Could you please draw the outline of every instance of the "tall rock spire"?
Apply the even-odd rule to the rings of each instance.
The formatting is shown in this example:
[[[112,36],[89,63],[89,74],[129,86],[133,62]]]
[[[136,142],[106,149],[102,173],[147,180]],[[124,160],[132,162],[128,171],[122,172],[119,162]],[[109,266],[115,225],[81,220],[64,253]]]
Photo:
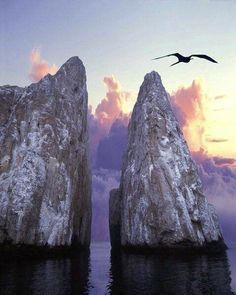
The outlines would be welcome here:
[[[221,230],[213,206],[208,203],[202,192],[202,187],[196,165],[192,159],[185,140],[170,105],[168,96],[162,84],[159,74],[154,71],[145,76],[144,81],[140,89],[137,101],[134,107],[128,130],[128,144],[123,163],[120,187],[117,191],[113,190],[110,197],[110,228],[112,245],[116,246],[118,236],[122,246],[135,247],[167,248],[172,247],[202,247],[215,244],[224,247]]]
[[[48,75],[38,82],[24,88],[6,86],[0,87],[0,107],[2,111],[0,117],[0,243],[35,245],[52,247],[69,245],[76,243],[85,246],[89,245],[90,241],[91,211],[91,196],[90,173],[88,165],[87,96],[85,69],[81,60],[77,57],[72,57],[64,64],[54,76]]]

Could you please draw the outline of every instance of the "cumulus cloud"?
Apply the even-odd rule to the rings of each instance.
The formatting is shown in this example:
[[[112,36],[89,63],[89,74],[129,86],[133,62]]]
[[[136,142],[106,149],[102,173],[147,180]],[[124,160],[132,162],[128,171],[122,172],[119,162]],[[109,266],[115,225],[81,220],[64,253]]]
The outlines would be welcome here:
[[[42,59],[40,51],[37,49],[33,49],[30,56],[31,67],[29,75],[29,79],[30,77],[31,81],[36,82],[40,80],[42,78],[48,73],[53,75],[57,72],[58,68],[55,64],[50,65],[46,60]]]
[[[103,98],[96,108],[94,115],[92,112],[92,106],[89,107],[88,117],[89,131],[90,142],[91,160],[93,167],[97,166],[107,168],[107,165],[101,165],[101,158],[104,153],[102,148],[113,141],[108,138],[111,136],[114,138],[119,135],[114,133],[114,128],[111,134],[108,134],[113,124],[117,119],[122,125],[127,127],[131,115],[129,106],[132,106],[134,103],[134,96],[131,92],[122,90],[120,83],[112,76],[107,76],[103,80],[107,88],[107,92],[105,98]],[[99,148],[99,159],[97,159],[98,146]]]
[[[95,110],[95,113],[93,114],[91,105],[89,108],[88,117],[90,144],[90,151],[92,167],[92,188],[93,192],[92,197],[93,214],[92,229],[92,239],[96,241],[109,240],[108,210],[109,198],[109,194],[110,190],[119,186],[120,172],[123,151],[126,145],[127,137],[127,128],[130,117],[130,111],[134,102],[132,93],[127,91],[122,90],[120,83],[112,76],[107,76],[103,80],[107,89],[106,96],[101,101]]]
[[[123,151],[122,147],[126,144],[127,128],[130,117],[129,115],[124,115],[114,119],[109,130],[106,125],[104,126],[98,118],[92,114],[91,109],[89,107],[88,117],[89,133],[90,149],[91,163],[93,168],[108,168],[115,169],[120,166],[121,158],[121,151]]]
[[[95,115],[97,119],[103,127],[109,130],[112,124],[116,118],[127,116],[129,117],[130,107],[134,102],[132,94],[130,92],[122,90],[119,81],[112,76],[108,76],[104,78],[104,82],[107,88],[106,97],[102,99],[102,100],[98,105],[95,111]]]
[[[216,149],[212,149],[213,144],[228,143],[229,139],[224,137],[224,135],[221,130],[223,137],[219,137],[211,136],[212,124],[211,111],[214,111],[212,101],[224,98],[224,95],[217,96],[212,100],[206,93],[204,89],[203,83],[199,80],[194,80],[190,86],[186,87],[179,87],[176,91],[172,93],[170,101],[174,112],[179,122],[189,147],[190,151],[194,152],[203,149],[206,151],[213,151],[214,155],[216,155]],[[232,161],[228,162],[224,158],[224,165],[227,165],[231,167],[235,167],[235,162],[233,158]],[[218,153],[222,154],[221,149]],[[215,128],[215,132],[217,131]]]
[[[123,119],[119,118],[119,119],[115,120],[111,127],[111,128],[108,135],[101,140],[98,146],[97,150],[96,167],[98,168],[102,168],[120,170],[121,168],[122,162],[122,158],[124,150],[127,145],[127,126]]]
[[[88,113],[88,124],[89,130],[90,154],[92,166],[93,168],[96,161],[96,158],[97,148],[100,141],[103,138],[107,135],[107,129],[103,127],[98,119],[93,115],[91,106],[89,106]]]
[[[181,87],[171,95],[171,103],[177,118],[180,124],[184,134],[189,146],[190,150],[195,151],[205,147],[204,141],[205,127],[206,116],[207,102],[208,98],[205,92],[204,93],[202,82],[199,80],[194,80],[189,87]]]

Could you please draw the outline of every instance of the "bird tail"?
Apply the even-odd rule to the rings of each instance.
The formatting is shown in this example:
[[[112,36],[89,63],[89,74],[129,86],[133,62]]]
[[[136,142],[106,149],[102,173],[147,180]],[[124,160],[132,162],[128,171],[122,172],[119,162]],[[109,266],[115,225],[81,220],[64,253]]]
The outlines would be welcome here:
[[[166,55],[164,56],[158,57],[151,59],[154,60],[155,60],[163,58],[168,56],[170,55]]]
[[[171,64],[170,67],[175,65],[181,62],[179,60],[178,62]]]

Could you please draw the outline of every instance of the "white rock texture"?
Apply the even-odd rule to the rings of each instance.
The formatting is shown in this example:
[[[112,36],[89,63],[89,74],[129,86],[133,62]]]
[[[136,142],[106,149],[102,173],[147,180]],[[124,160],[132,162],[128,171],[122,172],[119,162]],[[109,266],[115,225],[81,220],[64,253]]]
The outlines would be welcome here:
[[[202,247],[210,245],[225,247],[217,216],[212,205],[208,203],[202,192],[202,187],[196,166],[192,159],[185,140],[170,105],[169,98],[162,84],[159,74],[153,71],[145,76],[144,81],[140,89],[137,101],[134,107],[128,130],[128,144],[123,163],[120,187],[117,191],[112,190],[110,196],[110,228],[112,245],[118,244],[119,239],[122,246],[131,247],[169,248],[176,247]]]
[[[87,104],[86,74],[83,64],[78,57],[72,57],[64,64],[54,76],[48,75],[38,82],[24,88],[9,86],[0,87],[0,243],[22,244],[44,246],[68,246],[75,244],[86,246],[90,243],[91,209],[91,192],[90,175],[88,159]]]

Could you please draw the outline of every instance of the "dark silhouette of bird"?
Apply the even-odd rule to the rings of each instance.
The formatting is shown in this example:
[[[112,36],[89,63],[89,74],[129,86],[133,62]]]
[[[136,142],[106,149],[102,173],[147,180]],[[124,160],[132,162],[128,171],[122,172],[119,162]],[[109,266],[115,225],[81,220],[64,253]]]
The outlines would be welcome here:
[[[169,66],[172,66],[182,62],[185,63],[189,63],[193,58],[194,57],[202,58],[212,62],[215,63],[217,63],[217,61],[216,61],[212,58],[207,55],[201,54],[193,54],[189,56],[186,56],[188,57],[182,55],[178,53],[174,53],[172,54],[171,54],[155,58],[153,60],[161,59],[162,58],[172,56],[176,56],[178,58],[178,62],[172,64]]]

